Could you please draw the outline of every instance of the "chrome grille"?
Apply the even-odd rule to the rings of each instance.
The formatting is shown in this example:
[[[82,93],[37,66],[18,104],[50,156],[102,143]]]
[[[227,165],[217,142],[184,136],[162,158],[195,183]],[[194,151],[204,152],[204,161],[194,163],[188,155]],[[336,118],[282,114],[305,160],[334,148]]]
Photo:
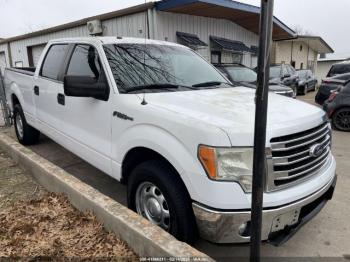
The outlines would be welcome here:
[[[285,136],[277,137],[271,139],[271,151],[267,158],[268,168],[267,191],[272,191],[284,188],[300,182],[316,173],[325,166],[329,159],[331,143],[331,130],[328,123],[324,121],[324,123],[314,128],[301,132]]]

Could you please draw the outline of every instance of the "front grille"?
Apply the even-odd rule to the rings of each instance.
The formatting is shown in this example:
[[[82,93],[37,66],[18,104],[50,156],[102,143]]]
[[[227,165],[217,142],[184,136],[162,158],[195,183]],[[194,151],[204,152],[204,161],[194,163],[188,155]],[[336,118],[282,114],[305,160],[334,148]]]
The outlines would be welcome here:
[[[315,174],[326,164],[330,156],[331,138],[331,131],[328,123],[324,122],[323,124],[305,131],[289,135],[273,138],[270,140],[271,144],[271,154],[268,158],[268,177],[267,190],[270,191],[281,189],[287,187]]]

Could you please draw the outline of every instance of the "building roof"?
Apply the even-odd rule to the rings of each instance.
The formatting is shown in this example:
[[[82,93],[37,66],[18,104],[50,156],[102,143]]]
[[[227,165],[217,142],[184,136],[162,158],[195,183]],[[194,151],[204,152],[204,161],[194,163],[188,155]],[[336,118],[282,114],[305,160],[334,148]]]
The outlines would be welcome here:
[[[163,0],[155,4],[158,10],[162,11],[186,14],[200,16],[217,18],[226,19],[231,21],[256,34],[259,34],[260,8],[256,6],[241,3],[236,1],[226,0]],[[293,37],[295,36],[295,32],[274,16],[273,23],[273,40]]]
[[[8,38],[0,40],[0,44],[28,38],[59,31],[72,28],[79,26],[86,25],[88,21],[95,20],[106,20],[117,17],[124,16],[145,11],[154,6],[154,2],[146,3],[119,10],[115,11],[94,16],[89,17],[68,23],[56,26],[41,30],[26,34]]]
[[[338,62],[348,60],[350,60],[350,53],[334,53],[330,54],[327,54],[325,58],[320,58],[319,57],[318,62]]]
[[[106,20],[117,17],[124,16],[148,10],[155,6],[158,10],[162,11],[187,14],[192,15],[217,18],[230,20],[248,30],[257,34],[259,33],[260,8],[258,7],[229,0],[164,0],[157,2],[150,2],[123,9],[86,18],[56,26],[22,35],[0,40],[0,44],[28,38],[59,31],[85,25],[88,21],[95,20]],[[274,16],[273,33],[273,39],[289,38],[295,36],[295,32]]]
[[[322,37],[318,36],[317,36],[298,35],[293,38],[283,39],[276,40],[279,41],[301,41],[307,44],[312,49],[316,51],[318,52],[316,53],[323,54],[334,53],[334,51],[329,45]]]

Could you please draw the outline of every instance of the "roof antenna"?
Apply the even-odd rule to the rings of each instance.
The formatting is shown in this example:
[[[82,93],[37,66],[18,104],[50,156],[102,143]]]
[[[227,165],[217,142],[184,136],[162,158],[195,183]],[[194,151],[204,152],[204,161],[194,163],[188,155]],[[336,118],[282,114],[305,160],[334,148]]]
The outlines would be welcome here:
[[[144,36],[145,43],[144,52],[144,78],[146,81],[146,56],[147,40],[147,35],[146,35],[148,31],[148,10],[147,8],[147,13],[145,13],[145,19]],[[148,104],[145,98],[145,90],[143,93],[143,98],[141,104],[142,105],[146,105]],[[147,0],[145,0],[145,5],[147,4]]]

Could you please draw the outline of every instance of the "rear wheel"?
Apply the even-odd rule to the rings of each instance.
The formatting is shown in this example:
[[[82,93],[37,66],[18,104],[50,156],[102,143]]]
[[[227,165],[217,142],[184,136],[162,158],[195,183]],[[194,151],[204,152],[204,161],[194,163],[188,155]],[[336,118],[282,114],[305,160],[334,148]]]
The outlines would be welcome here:
[[[350,108],[342,108],[338,110],[333,114],[332,119],[333,126],[337,129],[341,131],[345,131],[349,132],[350,130]]]
[[[179,178],[175,170],[168,164],[163,161],[158,160],[155,160],[142,163],[133,170],[128,180],[128,206],[153,224],[157,225],[167,231],[178,239],[192,244],[196,239],[197,233],[197,229],[192,208],[191,200],[183,183]]]
[[[25,118],[22,108],[18,103],[14,107],[14,123],[16,135],[19,142],[24,145],[29,145],[37,143],[39,139],[40,133],[39,131],[29,125],[28,124]]]

